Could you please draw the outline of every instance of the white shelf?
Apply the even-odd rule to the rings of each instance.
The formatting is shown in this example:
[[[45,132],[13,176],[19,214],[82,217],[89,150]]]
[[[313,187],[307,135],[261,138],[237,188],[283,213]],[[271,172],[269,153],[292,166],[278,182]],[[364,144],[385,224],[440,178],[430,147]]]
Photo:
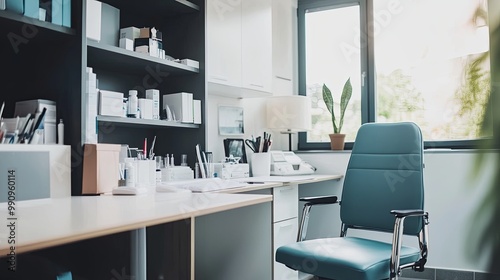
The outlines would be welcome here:
[[[112,123],[123,126],[132,126],[153,127],[172,127],[193,128],[199,128],[199,124],[184,123],[172,121],[160,120],[141,119],[133,118],[118,117],[97,115],[97,121],[101,122]]]

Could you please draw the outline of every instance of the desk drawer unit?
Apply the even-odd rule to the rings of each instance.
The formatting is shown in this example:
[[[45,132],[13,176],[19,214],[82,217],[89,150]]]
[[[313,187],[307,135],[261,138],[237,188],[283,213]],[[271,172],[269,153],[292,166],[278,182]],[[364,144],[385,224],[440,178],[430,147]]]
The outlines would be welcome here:
[[[287,220],[281,221],[273,224],[273,228],[274,232],[273,237],[273,252],[275,253],[278,247],[296,242],[296,239],[298,227],[298,218],[293,218]],[[273,274],[274,276],[273,280],[298,280],[298,272],[293,270],[278,262],[274,262],[274,270]]]
[[[273,258],[274,260],[274,255],[277,248],[283,245],[292,243],[296,241],[298,226],[298,184],[292,184],[273,188]],[[280,263],[274,262],[273,269],[273,280],[289,280],[298,278],[297,272],[290,269]]]
[[[280,187],[273,188],[273,197],[274,201],[273,206],[273,222],[277,222],[298,217],[298,184],[292,184],[284,186]]]

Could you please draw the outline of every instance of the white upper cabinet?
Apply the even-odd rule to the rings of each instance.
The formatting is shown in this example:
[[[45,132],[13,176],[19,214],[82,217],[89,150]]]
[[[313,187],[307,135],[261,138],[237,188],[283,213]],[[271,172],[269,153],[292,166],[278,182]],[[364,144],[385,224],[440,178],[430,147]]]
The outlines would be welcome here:
[[[297,4],[297,0],[272,0],[272,59],[273,63],[272,84],[272,91],[274,95],[287,95],[294,94],[294,73],[293,55],[294,47],[293,36],[295,28],[294,27],[294,17],[296,14]]]
[[[241,85],[241,22],[241,1],[208,0],[206,8],[207,12],[207,54],[207,82],[229,86],[238,87]]]
[[[270,96],[274,94],[284,95],[292,93],[293,61],[293,20],[296,0],[207,0],[207,71],[208,93],[238,98],[243,97],[259,97]]]
[[[242,87],[246,89],[265,92],[271,95],[272,89],[272,5],[271,0],[247,0],[242,2]]]

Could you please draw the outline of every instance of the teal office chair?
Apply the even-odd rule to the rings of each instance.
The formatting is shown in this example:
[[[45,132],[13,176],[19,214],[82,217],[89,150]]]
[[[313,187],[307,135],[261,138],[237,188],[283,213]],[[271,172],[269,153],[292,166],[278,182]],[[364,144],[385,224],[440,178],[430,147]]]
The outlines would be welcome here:
[[[301,198],[305,203],[298,235],[298,242],[277,248],[276,261],[284,264],[292,269],[314,275],[320,279],[353,280],[398,279],[403,269],[411,268],[417,271],[423,271],[427,259],[428,213],[424,211],[423,150],[423,142],[420,128],[415,123],[370,123],[362,125],[358,132],[346,171],[341,200],[334,196]],[[338,203],[340,207],[340,216],[342,224],[340,237],[304,240],[311,206]],[[382,232],[393,232],[392,244],[365,238],[351,237],[346,236],[347,230],[352,228]],[[418,236],[418,248],[402,246],[402,234]]]

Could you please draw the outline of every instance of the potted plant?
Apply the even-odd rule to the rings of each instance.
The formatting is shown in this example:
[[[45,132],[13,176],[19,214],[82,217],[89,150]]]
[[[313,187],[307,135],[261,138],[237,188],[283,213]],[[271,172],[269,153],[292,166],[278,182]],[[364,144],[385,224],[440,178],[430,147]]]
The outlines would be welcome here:
[[[338,120],[335,115],[334,108],[334,101],[330,89],[323,83],[322,91],[323,99],[327,108],[330,113],[333,126],[333,134],[329,134],[331,142],[331,150],[343,150],[344,148],[345,134],[342,134],[341,132],[344,120],[345,111],[352,95],[352,86],[349,77],[344,85],[341,96],[340,103],[340,116]]]

